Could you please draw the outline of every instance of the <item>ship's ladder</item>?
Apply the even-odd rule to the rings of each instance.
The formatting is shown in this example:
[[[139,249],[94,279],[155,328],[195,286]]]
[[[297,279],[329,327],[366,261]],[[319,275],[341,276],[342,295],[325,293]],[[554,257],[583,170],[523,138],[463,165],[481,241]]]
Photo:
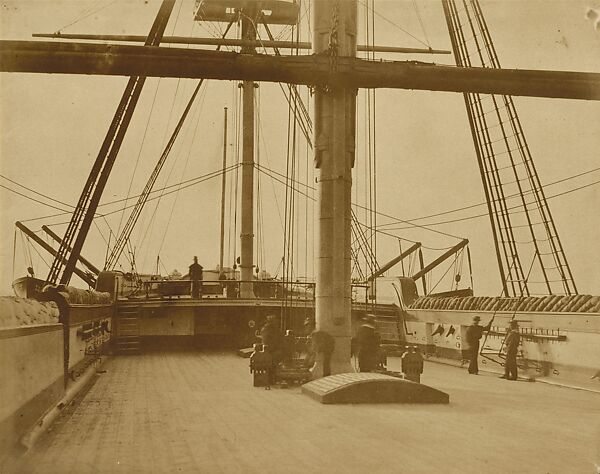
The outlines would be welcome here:
[[[117,354],[139,354],[141,349],[139,315],[139,306],[131,307],[127,306],[117,308],[115,349]]]

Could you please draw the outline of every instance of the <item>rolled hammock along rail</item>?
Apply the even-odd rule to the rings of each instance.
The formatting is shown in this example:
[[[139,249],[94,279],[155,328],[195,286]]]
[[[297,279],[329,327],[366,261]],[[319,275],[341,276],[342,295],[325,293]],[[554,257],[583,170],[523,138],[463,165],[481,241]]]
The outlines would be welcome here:
[[[418,298],[410,305],[409,309],[453,310],[474,311],[483,311],[532,312],[561,312],[596,313],[600,312],[600,296],[582,295],[551,295],[539,297],[534,296],[522,297],[454,297],[444,298],[427,296]]]

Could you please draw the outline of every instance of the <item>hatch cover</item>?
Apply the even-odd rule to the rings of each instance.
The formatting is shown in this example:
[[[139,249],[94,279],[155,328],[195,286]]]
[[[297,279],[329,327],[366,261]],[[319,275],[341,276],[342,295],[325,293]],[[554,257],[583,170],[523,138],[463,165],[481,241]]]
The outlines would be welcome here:
[[[309,382],[302,386],[302,392],[325,404],[360,403],[441,403],[445,404],[449,403],[449,395],[443,392],[428,386],[391,376],[377,373],[346,373],[333,375]]]

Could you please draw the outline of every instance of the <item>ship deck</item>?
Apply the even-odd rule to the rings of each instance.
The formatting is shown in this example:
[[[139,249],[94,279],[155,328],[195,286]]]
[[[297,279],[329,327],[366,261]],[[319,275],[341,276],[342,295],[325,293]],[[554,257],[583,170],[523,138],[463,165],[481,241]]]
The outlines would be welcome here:
[[[6,471],[28,473],[145,473],[149,472],[248,473],[312,473],[333,472],[356,473],[429,473],[433,472],[458,473],[566,473],[595,472],[594,463],[600,463],[600,394],[537,383],[504,381],[490,372],[471,377],[464,369],[427,362],[421,382],[450,393],[450,405],[322,405],[301,393],[299,387],[263,389],[253,387],[247,360],[230,353],[187,351],[163,351],[134,356],[117,356],[107,361],[93,383],[80,393],[30,451]],[[399,369],[399,359],[390,358],[389,369]]]

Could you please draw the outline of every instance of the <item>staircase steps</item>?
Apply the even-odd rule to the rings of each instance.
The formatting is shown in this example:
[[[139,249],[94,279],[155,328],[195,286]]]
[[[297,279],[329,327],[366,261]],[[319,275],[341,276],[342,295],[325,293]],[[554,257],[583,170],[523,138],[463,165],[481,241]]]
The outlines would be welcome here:
[[[126,354],[139,354],[141,351],[140,328],[139,321],[139,307],[128,307],[124,308],[119,308],[117,314],[117,333],[115,343],[115,349],[117,354],[125,355]]]

